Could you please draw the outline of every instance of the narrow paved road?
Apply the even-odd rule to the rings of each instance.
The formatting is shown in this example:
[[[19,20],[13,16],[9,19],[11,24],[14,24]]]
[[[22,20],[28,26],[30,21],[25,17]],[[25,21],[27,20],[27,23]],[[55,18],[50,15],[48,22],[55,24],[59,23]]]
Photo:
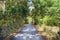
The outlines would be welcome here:
[[[40,35],[37,30],[36,30],[32,24],[30,24],[26,25],[21,31],[20,30],[18,34],[11,38],[9,39],[12,40],[44,40],[44,38],[40,36]]]

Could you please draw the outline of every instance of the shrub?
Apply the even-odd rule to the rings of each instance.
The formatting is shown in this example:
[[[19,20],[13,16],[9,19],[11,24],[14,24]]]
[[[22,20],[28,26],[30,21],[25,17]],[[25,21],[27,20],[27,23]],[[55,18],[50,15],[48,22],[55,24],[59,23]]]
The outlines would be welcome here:
[[[60,20],[56,17],[50,16],[52,17],[48,16],[45,16],[43,19],[43,23],[47,25],[55,26],[59,26],[60,22]]]

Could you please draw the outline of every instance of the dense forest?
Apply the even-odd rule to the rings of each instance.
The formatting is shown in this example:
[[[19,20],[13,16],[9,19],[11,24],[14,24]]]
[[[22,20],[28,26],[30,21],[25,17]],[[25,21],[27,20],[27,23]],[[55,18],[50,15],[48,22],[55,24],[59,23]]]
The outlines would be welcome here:
[[[9,33],[12,33],[15,32],[16,30],[19,29],[20,27],[22,27],[23,24],[28,24],[29,22],[35,24],[39,25],[40,27],[44,25],[45,26],[49,27],[49,26],[52,28],[52,27],[55,27],[60,29],[60,0],[32,0],[35,8],[32,11],[31,13],[29,13],[29,6],[27,5],[28,0],[6,0],[5,11],[2,10],[2,7],[0,7],[0,29],[2,29],[3,31],[2,33],[1,36],[5,37],[10,34]],[[57,35],[57,33],[54,32],[54,33],[51,34],[54,34]],[[51,33],[50,31],[47,31],[47,33]],[[6,32],[4,32],[4,28]],[[46,30],[48,30],[47,28]],[[33,19],[34,19],[34,20]],[[33,21],[32,21],[33,20]],[[45,28],[45,27],[44,27]]]

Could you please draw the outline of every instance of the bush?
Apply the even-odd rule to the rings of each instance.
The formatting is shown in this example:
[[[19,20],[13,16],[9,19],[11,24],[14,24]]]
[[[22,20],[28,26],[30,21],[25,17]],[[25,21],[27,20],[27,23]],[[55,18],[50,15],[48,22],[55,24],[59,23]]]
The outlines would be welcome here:
[[[52,17],[48,16],[45,16],[43,19],[43,23],[47,25],[54,26],[59,26],[60,22],[60,20],[56,17],[50,16]]]

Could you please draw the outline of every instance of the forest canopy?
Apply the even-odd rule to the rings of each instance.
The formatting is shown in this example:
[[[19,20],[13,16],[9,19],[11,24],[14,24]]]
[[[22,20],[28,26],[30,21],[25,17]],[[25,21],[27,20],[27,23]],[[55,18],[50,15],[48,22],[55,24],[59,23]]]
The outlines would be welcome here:
[[[31,14],[33,15],[29,15],[29,8],[28,10],[29,7],[27,5],[28,0],[6,0],[6,7],[4,13],[3,10],[0,9],[0,28],[5,28],[3,27],[9,28],[7,29],[11,32],[13,32],[17,29],[23,24],[26,23],[24,24],[28,23],[27,19],[28,21],[27,17],[30,17],[28,16],[33,17],[34,17],[34,22],[39,25],[46,24],[44,25],[52,26],[56,26],[60,27],[60,0],[32,0],[35,8],[36,9],[32,10]],[[33,20],[33,19],[32,18],[32,20]],[[11,31],[11,29],[12,29],[12,30]],[[8,31],[8,33],[9,33],[9,32]]]

